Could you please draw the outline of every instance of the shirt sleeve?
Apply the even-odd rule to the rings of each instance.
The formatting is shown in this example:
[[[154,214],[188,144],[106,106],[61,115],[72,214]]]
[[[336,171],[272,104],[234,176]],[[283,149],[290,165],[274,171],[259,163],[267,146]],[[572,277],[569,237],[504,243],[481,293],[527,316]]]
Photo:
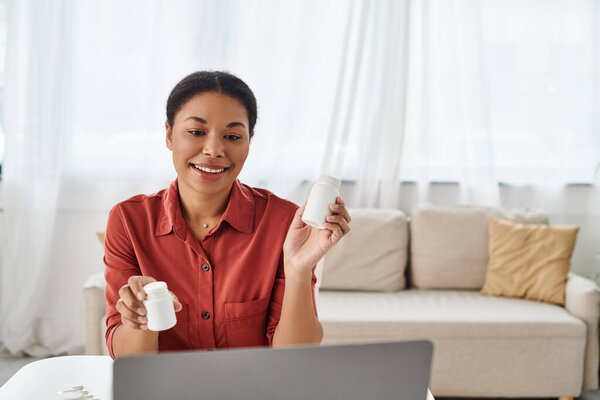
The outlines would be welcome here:
[[[269,346],[272,346],[274,333],[279,322],[281,314],[283,299],[285,288],[285,278],[283,258],[283,250],[280,256],[275,280],[271,296],[267,318],[267,325],[266,334]],[[315,293],[315,287],[317,280],[315,273],[316,264],[312,269],[312,275],[311,282],[313,306],[314,307],[315,315],[318,319],[317,307]],[[292,217],[287,225],[289,227],[297,208],[292,212]]]
[[[106,280],[105,295],[107,305],[106,322],[107,329],[105,339],[110,356],[115,359],[112,347],[112,342],[115,330],[121,323],[121,315],[116,309],[116,303],[120,297],[118,292],[121,287],[127,283],[129,277],[135,275],[141,275],[141,271],[134,252],[128,232],[123,223],[122,212],[117,205],[109,213],[105,237],[105,254],[103,259],[105,266],[105,271],[104,275]]]

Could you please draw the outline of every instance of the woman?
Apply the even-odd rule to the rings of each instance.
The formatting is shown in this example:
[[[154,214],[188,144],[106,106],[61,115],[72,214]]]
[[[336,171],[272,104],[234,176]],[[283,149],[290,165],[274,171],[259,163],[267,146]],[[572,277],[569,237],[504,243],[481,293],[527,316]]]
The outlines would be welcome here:
[[[315,266],[319,259],[349,231],[350,217],[340,196],[330,207],[331,213],[323,230],[306,226],[300,221],[304,209],[265,190],[244,185],[237,178],[246,160],[257,117],[256,99],[248,86],[238,78],[225,72],[201,71],[187,76],[174,87],[167,101],[166,145],[172,152],[177,177],[169,187],[151,195],[137,195],[116,205],[109,214],[105,240],[105,268],[107,311],[107,346],[112,357],[130,354],[175,350],[321,343],[322,333],[314,300]],[[174,328],[160,332],[148,331],[145,314],[143,285],[156,280],[165,281],[172,293],[178,320]]]

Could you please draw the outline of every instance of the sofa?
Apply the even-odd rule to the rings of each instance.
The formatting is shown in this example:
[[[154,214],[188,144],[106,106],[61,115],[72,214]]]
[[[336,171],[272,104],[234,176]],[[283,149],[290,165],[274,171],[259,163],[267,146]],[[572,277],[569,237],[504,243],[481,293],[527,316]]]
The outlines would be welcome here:
[[[484,295],[480,293],[486,277],[488,258],[488,222],[490,217],[531,224],[548,224],[548,217],[539,211],[497,209],[472,206],[446,207],[421,206],[412,211],[410,220],[401,210],[351,209],[351,230],[317,265],[318,284],[317,307],[324,330],[323,344],[353,343],[427,338],[434,342],[434,352],[430,388],[435,397],[504,397],[513,398],[536,397],[576,397],[584,390],[597,389],[599,358],[598,327],[600,304],[600,290],[595,282],[570,272],[566,280],[564,306],[523,299]],[[86,349],[89,354],[106,354],[103,331],[105,307],[102,274],[88,279],[85,289],[87,330]]]

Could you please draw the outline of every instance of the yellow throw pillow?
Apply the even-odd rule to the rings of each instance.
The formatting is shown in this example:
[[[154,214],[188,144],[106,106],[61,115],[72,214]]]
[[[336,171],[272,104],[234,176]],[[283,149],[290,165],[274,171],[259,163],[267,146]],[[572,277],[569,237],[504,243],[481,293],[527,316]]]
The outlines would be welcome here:
[[[96,234],[103,247],[104,247],[104,242],[105,232],[96,232]]]
[[[522,224],[498,219],[490,218],[489,227],[489,260],[486,278],[481,294],[522,298],[564,305],[566,279],[570,266],[570,261],[575,245],[577,235],[579,228],[575,226],[555,226],[531,224]]]

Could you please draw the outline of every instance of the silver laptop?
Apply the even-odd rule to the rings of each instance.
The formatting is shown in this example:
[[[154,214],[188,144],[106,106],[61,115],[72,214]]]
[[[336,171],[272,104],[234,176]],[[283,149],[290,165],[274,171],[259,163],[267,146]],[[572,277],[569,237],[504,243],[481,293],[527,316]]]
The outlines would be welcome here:
[[[433,346],[429,340],[342,345],[303,346],[282,348],[253,348],[234,350],[176,352],[118,358],[114,361],[113,376],[113,400],[183,400],[192,399],[229,400],[372,400],[376,399],[413,400],[426,400],[429,381]]]

